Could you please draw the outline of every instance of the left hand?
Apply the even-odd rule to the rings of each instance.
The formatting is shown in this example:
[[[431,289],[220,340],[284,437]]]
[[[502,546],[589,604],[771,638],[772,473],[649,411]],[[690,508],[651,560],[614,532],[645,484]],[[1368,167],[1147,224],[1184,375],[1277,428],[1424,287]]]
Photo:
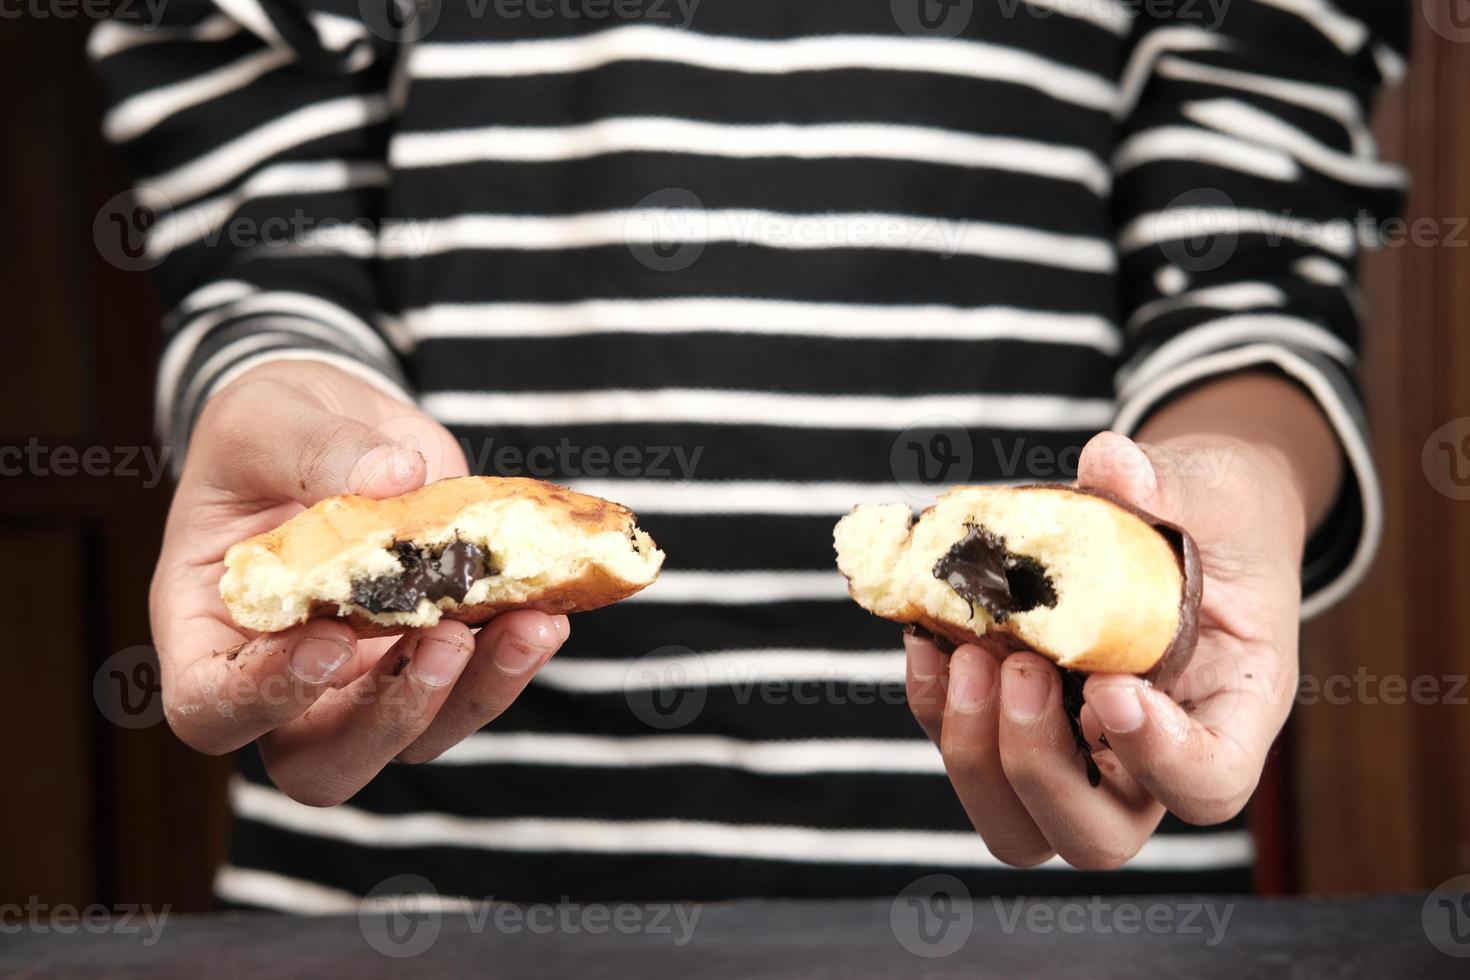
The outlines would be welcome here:
[[[1200,549],[1204,578],[1198,646],[1186,671],[1164,691],[1130,675],[1091,675],[1086,682],[1082,724],[1104,778],[1099,788],[1090,786],[1062,705],[1059,673],[1051,661],[1030,652],[1001,657],[982,645],[964,645],[947,657],[930,641],[906,635],[908,700],[921,726],[939,748],[948,774],[973,824],[995,857],[1015,867],[1035,866],[1057,855],[1080,869],[1116,869],[1139,851],[1168,810],[1191,824],[1214,824],[1240,812],[1259,781],[1268,750],[1288,716],[1296,688],[1301,558],[1307,518],[1301,492],[1280,459],[1251,442],[1213,434],[1141,445],[1114,433],[1102,433],[1087,443],[1079,463],[1078,485],[1107,491],[1189,531]]]

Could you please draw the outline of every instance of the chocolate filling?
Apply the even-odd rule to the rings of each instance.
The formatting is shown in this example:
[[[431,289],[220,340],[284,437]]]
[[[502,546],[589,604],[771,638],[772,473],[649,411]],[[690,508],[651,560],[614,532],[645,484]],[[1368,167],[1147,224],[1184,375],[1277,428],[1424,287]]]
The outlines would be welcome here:
[[[967,524],[968,532],[934,566],[933,575],[947,584],[971,605],[971,614],[977,602],[996,623],[1004,623],[1014,613],[1025,612],[1040,606],[1055,607],[1057,600],[1055,590],[1043,565],[1034,559],[1007,551],[1003,538],[976,524]]]
[[[411,542],[398,540],[391,546],[403,567],[403,572],[354,582],[352,602],[375,613],[413,611],[424,597],[434,602],[447,597],[460,602],[477,579],[493,574],[487,549],[477,544],[456,540],[436,552],[426,550]]]

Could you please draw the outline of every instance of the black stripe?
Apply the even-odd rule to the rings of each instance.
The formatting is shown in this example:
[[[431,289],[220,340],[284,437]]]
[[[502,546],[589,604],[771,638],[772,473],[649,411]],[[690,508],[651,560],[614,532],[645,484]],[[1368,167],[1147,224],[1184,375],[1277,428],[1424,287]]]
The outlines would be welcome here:
[[[483,78],[416,78],[410,108],[417,130],[471,128],[477,126],[558,126],[579,124],[589,120],[587,90],[596,90],[596,102],[616,110],[600,110],[596,115],[663,116],[730,124],[890,123],[1036,140],[1050,145],[1069,138],[1081,147],[1109,137],[1110,120],[1097,110],[1062,101],[1025,86],[990,80],[914,71],[834,69],[778,75],[730,72],[672,62],[618,62],[578,73],[497,78],[494,82],[504,97],[491,101],[476,99],[487,83]]]
[[[931,393],[1025,394],[1053,389],[1069,379],[1105,377],[1114,367],[1114,356],[1086,347],[1017,341],[890,340],[739,334],[656,335],[601,333],[582,336],[426,340],[417,345],[415,363],[421,381],[439,390],[477,390],[492,371],[496,389],[509,392],[617,388],[693,387],[837,394],[910,395],[917,377]],[[1017,366],[1006,373],[986,367],[1003,364]],[[1093,397],[1107,397],[1100,388]]]
[[[697,480],[834,481],[892,483],[897,498],[907,482],[1045,481],[1063,478],[1093,431],[1080,429],[1051,431],[965,430],[926,411],[898,409],[892,431],[740,425],[610,423],[591,425],[526,425],[452,426],[452,430],[472,449],[471,467],[493,472],[495,446],[512,445],[526,451],[520,466],[498,475],[535,475],[561,483],[571,476],[632,475],[611,471],[619,450],[630,446],[652,465],[650,447],[682,448]],[[545,457],[529,455],[534,447],[556,452],[563,445],[570,446],[577,459],[575,472],[533,470]],[[432,389],[434,379],[416,379],[418,383]]]

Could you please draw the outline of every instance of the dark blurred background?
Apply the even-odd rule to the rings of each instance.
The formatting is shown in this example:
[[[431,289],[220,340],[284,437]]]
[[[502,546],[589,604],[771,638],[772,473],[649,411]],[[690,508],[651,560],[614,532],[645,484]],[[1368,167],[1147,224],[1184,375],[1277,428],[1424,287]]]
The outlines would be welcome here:
[[[0,9],[0,217],[0,292],[11,350],[0,408],[0,594],[12,637],[0,661],[0,902],[171,904],[176,912],[208,909],[210,878],[228,832],[222,787],[231,762],[197,755],[174,740],[146,692],[157,682],[148,654],[147,590],[171,487],[157,476],[150,403],[161,319],[147,274],[120,270],[97,250],[93,224],[127,183],[117,159],[98,135],[99,97],[84,54],[90,6],[36,20],[20,3]],[[1406,164],[1415,179],[1402,236],[1367,262],[1364,281],[1373,312],[1365,364],[1380,469],[1387,493],[1387,535],[1374,574],[1351,598],[1305,630],[1302,697],[1255,801],[1261,890],[1324,893],[1428,888],[1470,869],[1470,529],[1470,112],[1470,26],[1422,14],[1438,4],[1416,4],[1416,43],[1409,77],[1381,103],[1378,128],[1385,157]]]

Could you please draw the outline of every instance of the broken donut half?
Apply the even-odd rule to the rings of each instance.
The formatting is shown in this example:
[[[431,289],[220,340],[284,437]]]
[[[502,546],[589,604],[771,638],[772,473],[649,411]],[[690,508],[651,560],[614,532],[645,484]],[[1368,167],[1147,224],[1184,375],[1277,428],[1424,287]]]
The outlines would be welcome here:
[[[877,616],[918,626],[953,643],[973,642],[984,636],[1001,639],[1008,648],[1037,651],[1070,671],[1132,673],[1165,683],[1185,667],[1196,643],[1202,580],[1197,550],[1188,533],[1110,496],[1057,484],[1019,487],[957,486],[946,493],[915,522],[908,504],[860,505],[838,523],[834,532],[838,568],[847,578],[852,598]]]
[[[449,618],[476,626],[503,612],[527,607],[553,613],[581,612],[609,605],[639,591],[656,580],[664,555],[626,507],[553,484],[525,478],[467,477],[442,480],[402,496],[379,500],[349,494],[323,500],[274,529],[238,543],[228,550],[219,591],[237,625],[257,632],[277,632],[314,618],[340,616],[364,636],[394,634]]]

